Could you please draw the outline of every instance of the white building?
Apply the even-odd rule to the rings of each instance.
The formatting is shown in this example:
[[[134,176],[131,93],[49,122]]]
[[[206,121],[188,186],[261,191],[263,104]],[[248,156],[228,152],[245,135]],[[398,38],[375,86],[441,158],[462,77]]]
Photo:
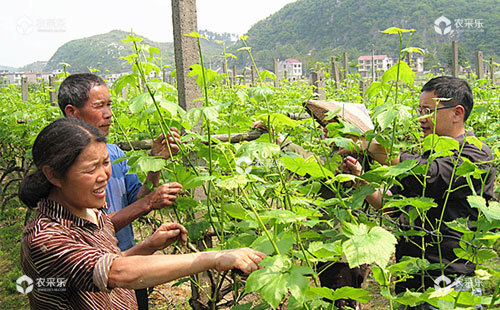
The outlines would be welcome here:
[[[374,67],[376,75],[379,72],[384,72],[393,65],[393,60],[387,55],[373,55],[373,65],[372,62],[372,56],[371,55],[367,56],[362,56],[358,57],[358,73],[363,77],[372,77],[372,64]]]
[[[289,80],[294,81],[299,79],[302,75],[302,64],[299,60],[295,59],[286,59],[282,61],[278,61],[278,78],[281,79],[285,78],[285,77]]]
[[[23,78],[26,78],[28,83],[33,84],[38,83],[42,80],[49,83],[49,77],[57,75],[54,72],[50,73],[44,73],[32,72],[32,70],[26,70],[28,71],[16,72],[0,71],[0,84],[11,84],[20,85]]]
[[[106,80],[108,85],[112,85],[116,80],[125,75],[130,74],[126,72],[122,72],[124,73],[115,73],[107,75],[105,77]]]
[[[413,56],[416,55],[421,55],[419,54],[410,54],[410,59],[409,64],[412,70],[416,73],[423,73],[424,69],[424,58],[421,56]]]

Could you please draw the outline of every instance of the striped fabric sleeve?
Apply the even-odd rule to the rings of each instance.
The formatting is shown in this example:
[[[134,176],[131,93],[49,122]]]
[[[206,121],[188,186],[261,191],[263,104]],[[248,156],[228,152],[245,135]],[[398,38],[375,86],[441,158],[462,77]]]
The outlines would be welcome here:
[[[102,256],[98,261],[94,268],[93,275],[93,279],[94,283],[100,291],[106,292],[110,293],[112,289],[108,288],[108,275],[112,264],[115,258],[119,257],[119,255],[111,253],[109,253]]]
[[[38,230],[32,235],[30,246],[31,256],[33,260],[35,269],[39,271],[39,276],[45,278],[62,278],[67,280],[66,287],[89,291],[99,291],[99,287],[96,286],[94,280],[94,268],[100,259],[107,254],[105,251],[80,242],[61,225],[53,223],[44,223],[34,229]],[[89,238],[94,237],[90,235]]]

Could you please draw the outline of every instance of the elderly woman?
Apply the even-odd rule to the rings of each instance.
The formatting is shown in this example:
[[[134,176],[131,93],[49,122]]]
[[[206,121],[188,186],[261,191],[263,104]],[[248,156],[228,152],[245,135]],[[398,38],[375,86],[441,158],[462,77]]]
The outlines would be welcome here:
[[[28,295],[32,309],[137,309],[137,302],[133,289],[145,288],[211,269],[222,271],[237,268],[249,273],[257,269],[265,254],[247,248],[180,255],[150,255],[176,241],[185,244],[187,231],[182,225],[175,223],[163,225],[147,239],[123,253],[117,246],[113,225],[109,218],[101,209],[105,206],[106,186],[111,173],[111,165],[106,148],[105,138],[99,130],[78,120],[65,118],[57,120],[42,130],[36,139],[32,149],[33,157],[37,170],[24,179],[19,190],[19,197],[29,208],[36,208],[36,217],[26,226],[22,239],[21,262],[24,273],[36,281],[35,289]],[[58,279],[57,288],[49,290],[39,287],[40,279]]]

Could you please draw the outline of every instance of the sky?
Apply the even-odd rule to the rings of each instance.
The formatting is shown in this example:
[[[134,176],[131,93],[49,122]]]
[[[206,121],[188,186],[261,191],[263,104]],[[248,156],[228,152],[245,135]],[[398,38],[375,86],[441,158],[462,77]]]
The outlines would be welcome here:
[[[21,67],[35,61],[47,61],[61,45],[69,41],[108,32],[115,29],[127,31],[133,30],[137,34],[158,42],[172,42],[171,0],[91,0],[79,1],[57,0],[8,0],[2,1],[0,13],[0,65],[15,67]],[[220,33],[227,32],[241,35],[248,31],[252,25],[274,13],[287,4],[298,0],[197,0],[198,29],[205,29]]]

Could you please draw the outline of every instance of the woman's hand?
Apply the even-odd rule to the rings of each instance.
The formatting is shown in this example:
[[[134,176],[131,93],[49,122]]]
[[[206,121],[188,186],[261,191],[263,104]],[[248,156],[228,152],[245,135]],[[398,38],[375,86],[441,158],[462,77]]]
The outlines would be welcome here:
[[[154,251],[163,249],[175,242],[178,241],[183,245],[187,245],[187,231],[181,224],[177,223],[167,223],[161,225],[153,234],[144,241],[144,246]]]
[[[236,268],[241,270],[247,274],[259,269],[259,264],[267,255],[263,253],[249,248],[241,248],[237,249],[225,250],[215,252],[215,269],[219,271],[224,271]]]

